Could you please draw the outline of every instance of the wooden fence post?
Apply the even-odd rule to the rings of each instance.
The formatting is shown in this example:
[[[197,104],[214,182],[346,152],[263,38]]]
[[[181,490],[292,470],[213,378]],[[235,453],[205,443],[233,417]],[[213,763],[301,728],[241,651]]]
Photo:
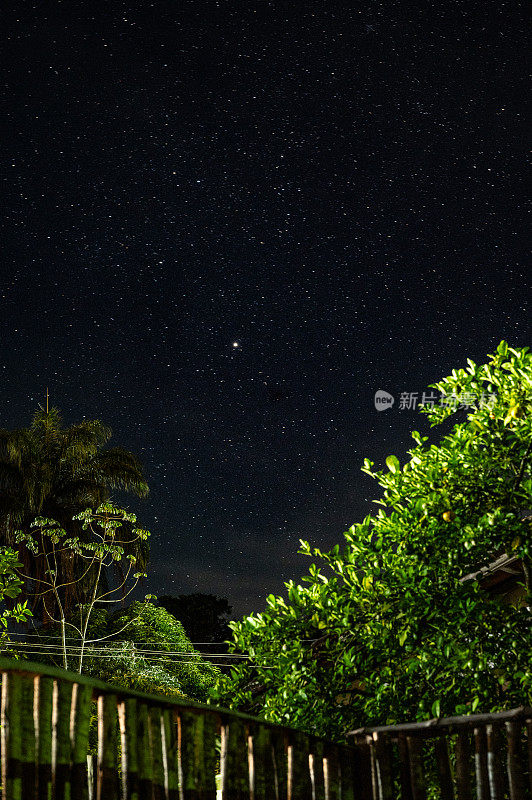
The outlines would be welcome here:
[[[311,781],[313,789],[313,800],[325,800],[326,794],[326,788],[325,784],[326,776],[324,772],[324,746],[323,741],[314,739],[311,743],[311,750],[309,758],[309,762],[311,775]]]
[[[340,745],[338,749],[339,755],[340,770],[341,796],[342,800],[355,800],[354,777],[354,749],[351,747]]]
[[[374,733],[373,737],[375,757],[375,763],[379,800],[394,800],[394,788],[392,775],[391,752],[391,744],[388,738],[381,734]]]
[[[466,729],[458,732],[455,749],[456,767],[456,777],[457,795],[460,800],[473,800],[471,785],[471,755],[470,734]]]
[[[215,742],[215,723],[212,714],[206,715],[186,711],[182,711],[179,716],[179,740],[180,770],[183,800],[212,800],[216,797],[214,748]],[[246,770],[247,768],[247,747],[246,749]]]
[[[528,718],[526,721],[527,739],[528,761],[529,783],[530,795],[532,798],[532,718]]]
[[[247,732],[243,723],[237,719],[231,719],[228,723],[222,724],[222,742],[221,763],[222,785],[222,800],[249,800],[250,793],[249,769]]]
[[[37,734],[37,762],[38,796],[39,800],[50,800],[52,789],[52,728],[54,683],[51,677],[40,676],[38,680]]]
[[[410,772],[410,763],[407,740],[405,734],[399,734],[398,739],[399,769],[399,778],[401,790],[401,800],[413,800]]]
[[[520,754],[520,725],[517,721],[506,722],[507,734],[507,767],[510,796],[511,800],[525,800],[524,787],[524,782]]]
[[[169,709],[164,709],[162,715],[163,743],[163,755],[165,778],[166,793],[168,800],[178,800],[179,796],[178,771],[178,748],[177,721]]]
[[[71,792],[70,779],[70,772],[72,749],[70,730],[70,724],[72,709],[72,697],[73,683],[57,679],[54,684],[53,734],[53,743],[55,752],[52,753],[52,763],[54,794],[54,800],[69,800]]]
[[[162,724],[161,713],[161,708],[151,706],[148,713],[149,719],[149,729],[150,749],[152,754],[153,772],[153,800],[165,800],[165,785],[163,763]]]
[[[327,800],[340,800],[341,796],[341,779],[339,753],[338,746],[327,743],[325,750],[325,763],[326,791]]]
[[[441,794],[441,800],[454,800],[454,791],[448,751],[447,741],[444,735],[438,735],[435,741],[435,754],[439,780],[439,786]]]
[[[270,733],[272,749],[272,758],[274,767],[273,774],[273,782],[276,794],[276,800],[287,800],[288,796],[288,740],[285,732],[274,728]]]
[[[278,800],[277,783],[277,777],[275,773],[275,764],[271,729],[264,725],[259,725],[253,727],[253,800]]]
[[[488,777],[490,789],[490,800],[503,800],[504,794],[504,789],[501,766],[502,750],[500,740],[500,732],[499,727],[491,724],[486,727],[487,745],[487,759]]]
[[[21,676],[16,673],[3,673],[1,721],[2,727],[2,751],[3,761],[2,788],[4,800],[22,800],[21,755],[22,744],[21,735],[21,716],[20,712],[21,696]]]
[[[21,676],[21,741],[22,745],[21,754],[22,797],[26,800],[34,800],[37,788],[36,777],[36,734],[34,710],[35,688],[35,682],[33,676]]]
[[[148,706],[144,701],[137,704],[137,754],[138,776],[138,786],[139,800],[152,800],[153,778],[153,773],[152,756],[150,746]]]
[[[477,791],[477,796],[478,800],[489,800],[489,783],[487,763],[487,757],[486,734],[485,725],[474,729],[475,755],[475,768]]]
[[[138,730],[137,715],[137,702],[135,698],[126,698],[118,707],[119,726],[121,742],[122,772],[122,800],[138,800],[138,755],[137,734]]]
[[[71,724],[72,761],[71,784],[71,796],[83,800],[88,800],[88,765],[87,761],[91,712],[92,689],[89,685],[74,684],[73,704]]]
[[[426,789],[423,766],[423,754],[422,744],[418,738],[414,736],[407,737],[410,766],[410,772],[412,796],[413,800],[427,800],[427,796]]]
[[[96,800],[107,800],[118,797],[117,740],[117,697],[112,693],[98,696],[98,760],[97,791]]]

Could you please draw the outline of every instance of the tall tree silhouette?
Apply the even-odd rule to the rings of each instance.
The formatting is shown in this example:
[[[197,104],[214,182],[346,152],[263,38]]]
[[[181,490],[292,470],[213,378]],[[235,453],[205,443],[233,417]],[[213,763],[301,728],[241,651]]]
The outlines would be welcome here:
[[[48,410],[38,409],[29,427],[12,431],[0,429],[0,541],[14,546],[17,530],[26,529],[37,516],[55,519],[65,529],[82,538],[83,534],[80,524],[72,520],[73,515],[87,508],[96,508],[99,504],[108,500],[113,489],[131,492],[141,497],[148,493],[148,487],[144,479],[142,466],[135,455],[119,447],[105,448],[112,434],[111,429],[98,420],[86,420],[65,428],[58,408]],[[20,557],[28,573],[38,576],[42,566],[22,544],[19,548]],[[75,575],[80,566],[74,553],[66,554],[59,566],[66,580]],[[67,607],[84,600],[78,583],[76,594],[64,597]],[[139,551],[137,542],[131,551],[142,562],[147,560],[147,548]],[[25,587],[25,593],[31,597],[31,587]]]

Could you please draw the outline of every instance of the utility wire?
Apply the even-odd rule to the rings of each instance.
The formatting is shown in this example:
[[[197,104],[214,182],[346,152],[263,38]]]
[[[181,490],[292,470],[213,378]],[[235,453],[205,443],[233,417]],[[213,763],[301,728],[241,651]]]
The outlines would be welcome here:
[[[133,652],[137,654],[156,655],[162,654],[170,656],[183,656],[199,658],[205,656],[212,658],[236,658],[247,659],[252,658],[248,655],[244,654],[218,653],[204,653],[196,651],[157,650],[134,648]],[[65,645],[65,649],[76,651],[109,653],[113,654],[119,651],[121,645],[124,650],[124,645],[131,644],[126,641],[124,642],[117,642],[118,647],[113,647],[109,645],[99,646],[87,644],[82,649],[81,645]],[[59,643],[55,644],[17,642],[13,643],[14,647],[21,648],[36,647],[40,645],[41,648],[56,650],[63,649]]]

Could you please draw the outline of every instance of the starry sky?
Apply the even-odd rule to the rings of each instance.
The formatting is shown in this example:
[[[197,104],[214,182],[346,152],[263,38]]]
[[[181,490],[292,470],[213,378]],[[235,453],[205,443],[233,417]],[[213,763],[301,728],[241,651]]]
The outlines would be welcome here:
[[[380,464],[389,452],[404,457],[412,429],[425,430],[424,419],[412,409],[374,410],[374,391],[419,392],[470,357],[480,362],[504,338],[518,346],[530,344],[529,277],[526,269],[523,192],[525,41],[524,13],[519,3],[431,2],[412,9],[406,3],[173,0],[11,1],[1,8],[1,184],[3,203],[0,314],[1,427],[26,425],[47,387],[68,422],[99,417],[114,428],[114,440],[142,458],[152,493],[147,501],[127,501],[153,533],[149,589],[162,595],[202,591],[228,597],[237,615],[263,608],[265,596],[306,571],[309,562],[297,553],[299,537],[325,548],[341,540],[342,531],[370,511],[379,488],[359,470],[365,456]]]

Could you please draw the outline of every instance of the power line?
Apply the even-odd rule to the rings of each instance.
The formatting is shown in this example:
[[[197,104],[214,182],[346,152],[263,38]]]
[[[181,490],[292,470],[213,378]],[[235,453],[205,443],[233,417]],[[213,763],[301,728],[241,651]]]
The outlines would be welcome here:
[[[248,659],[252,657],[245,654],[215,653],[192,651],[155,650],[149,649],[133,648],[134,654],[149,655],[184,656],[192,658],[200,658],[204,656],[211,658],[233,658]],[[88,644],[82,647],[81,644],[75,645],[65,644],[65,649],[76,651],[84,650],[84,652],[98,652],[114,654],[120,651],[120,645],[124,651],[124,645],[131,644],[125,640],[124,642],[117,642],[117,647],[113,647],[109,645],[97,646],[93,644]],[[24,648],[40,646],[42,648],[57,650],[64,649],[60,643],[54,644],[50,644],[30,642],[15,642],[13,646]]]
[[[25,654],[30,655],[37,655],[60,659],[63,655],[63,651],[59,650],[56,652],[44,652],[36,650],[34,651],[25,651]],[[173,661],[175,664],[175,658],[166,658],[144,657],[142,658],[151,666],[163,664],[169,661]],[[92,658],[109,659],[109,655],[103,655],[89,654],[85,653],[87,659]],[[217,662],[212,666],[229,667],[235,667],[235,663],[229,663]],[[198,664],[198,661],[188,660],[178,661],[178,663],[185,664]],[[72,653],[67,653],[67,656],[74,657],[80,654]]]

